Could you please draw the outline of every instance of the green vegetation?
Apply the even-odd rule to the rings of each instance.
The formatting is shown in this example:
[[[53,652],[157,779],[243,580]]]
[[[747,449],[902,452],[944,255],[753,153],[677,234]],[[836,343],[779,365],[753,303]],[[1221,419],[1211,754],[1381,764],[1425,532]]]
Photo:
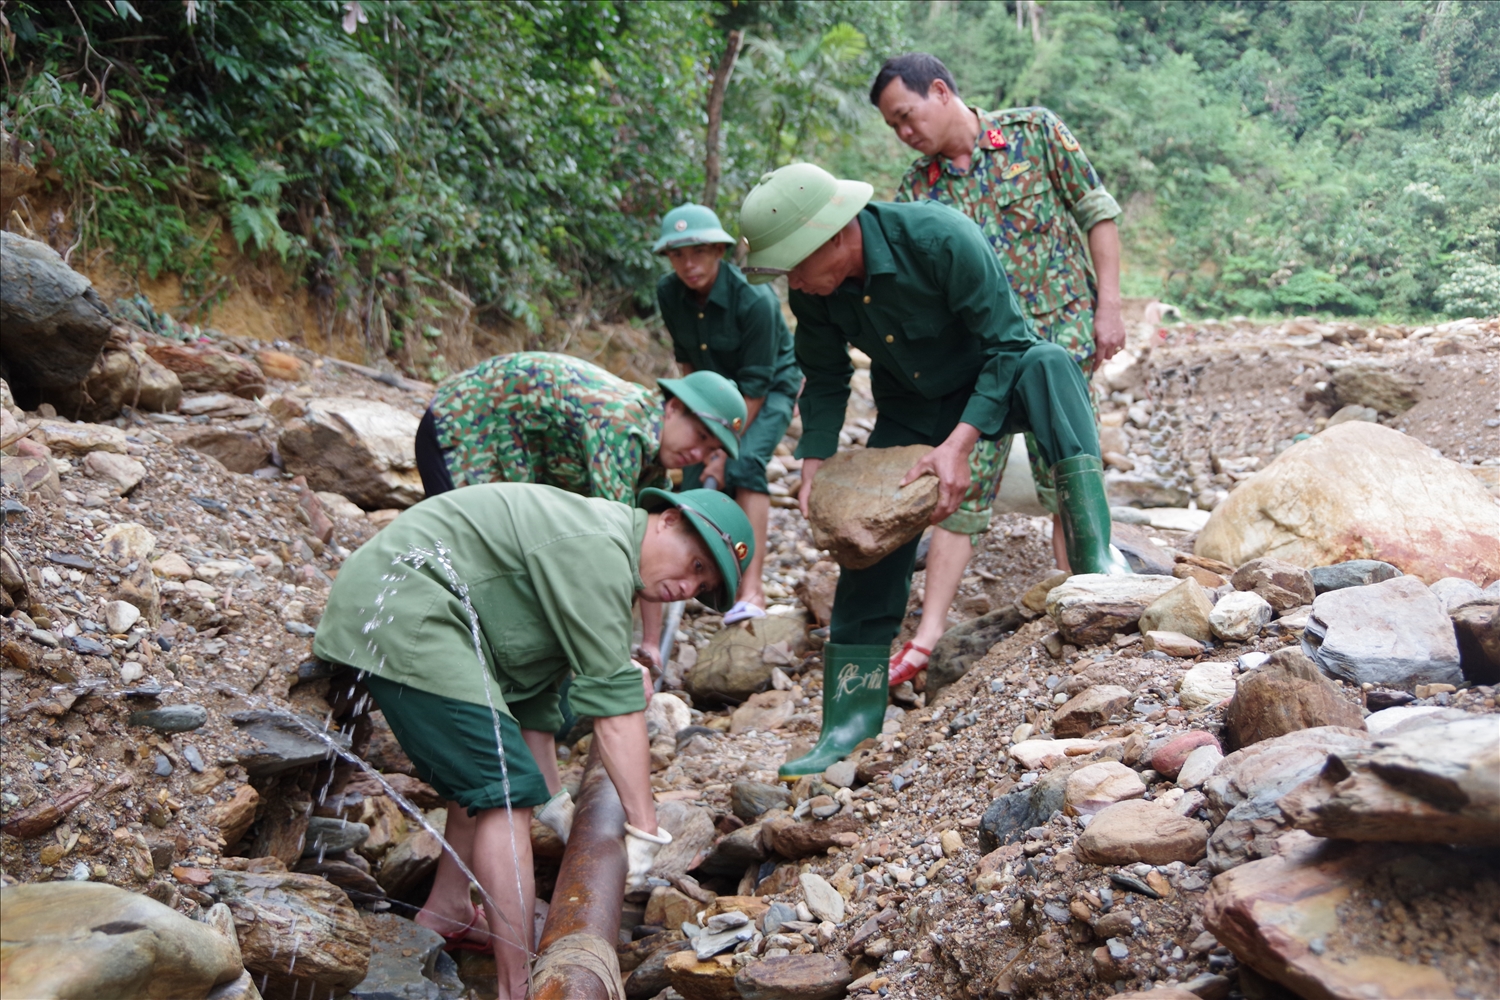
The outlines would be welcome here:
[[[717,206],[727,219],[763,170],[804,157],[891,189],[914,154],[894,141],[864,98],[869,79],[885,55],[921,46],[945,59],[973,104],[1048,104],[1067,120],[1126,209],[1131,288],[1210,313],[1325,312],[1411,316],[1500,313],[1500,5],[1478,2],[1040,2],[983,3],[976,0],[730,0],[496,3],[208,0],[145,4],[116,0],[8,0],[0,5],[6,84],[0,126],[33,146],[38,171],[66,201],[82,254],[108,251],[126,272],[182,274],[195,310],[226,288],[215,261],[218,232],[228,231],[243,252],[286,267],[381,352],[441,331],[453,311],[548,330],[550,317],[585,308],[610,317],[649,311],[657,263],[647,251],[660,212],[703,193],[707,94],[733,29],[746,38],[726,92]]]

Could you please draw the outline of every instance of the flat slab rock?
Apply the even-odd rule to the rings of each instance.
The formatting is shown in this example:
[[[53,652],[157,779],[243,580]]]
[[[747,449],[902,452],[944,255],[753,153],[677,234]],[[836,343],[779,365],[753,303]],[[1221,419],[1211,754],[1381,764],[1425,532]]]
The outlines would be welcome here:
[[[1115,685],[1094,685],[1082,691],[1059,707],[1054,714],[1053,733],[1060,738],[1082,737],[1091,730],[1108,724],[1111,718],[1126,711],[1132,699],[1132,694],[1128,689]]]
[[[1303,635],[1303,648],[1325,673],[1356,683],[1413,690],[1416,685],[1434,683],[1463,684],[1458,645],[1452,622],[1431,590],[1414,576],[1403,576],[1370,586],[1336,591],[1318,595]]]
[[[1106,642],[1116,633],[1134,631],[1141,616],[1151,604],[1182,582],[1172,577],[1136,575],[1114,576],[1099,574],[1085,574],[1071,577],[1048,593],[1046,607],[1047,613],[1055,622],[1064,641],[1081,647]]]
[[[1162,866],[1178,860],[1191,865],[1204,858],[1208,834],[1202,823],[1182,816],[1157,803],[1133,799],[1118,802],[1103,809],[1095,815],[1077,842],[1077,853],[1082,860],[1095,864],[1127,864],[1139,862]]]
[[[906,447],[841,451],[824,462],[816,472],[809,501],[809,521],[816,547],[828,550],[836,562],[847,568],[860,569],[869,567],[916,536],[926,527],[938,501],[938,479],[927,475],[904,487],[899,485],[906,472],[933,448],[916,444]]]
[[[1494,887],[1500,876],[1500,862],[1491,854],[1447,848],[1380,844],[1349,845],[1307,837],[1284,855],[1253,861],[1215,878],[1204,900],[1203,925],[1243,963],[1308,1000],[1350,1000],[1354,998],[1399,998],[1403,1000],[1492,996],[1500,976],[1500,955],[1487,935],[1494,922]],[[1431,956],[1424,963],[1402,961],[1397,955]],[[1416,914],[1442,914],[1441,919],[1422,919]]]
[[[854,979],[849,963],[841,957],[821,954],[810,954],[767,958],[751,964],[737,974],[734,983],[742,1000],[838,1000],[843,997],[848,986]]]
[[[1440,721],[1406,732],[1376,738],[1369,750],[1330,754],[1320,774],[1282,799],[1281,806],[1294,825],[1315,835],[1360,841],[1401,841],[1500,847],[1500,720],[1493,716],[1477,716],[1457,721]]]

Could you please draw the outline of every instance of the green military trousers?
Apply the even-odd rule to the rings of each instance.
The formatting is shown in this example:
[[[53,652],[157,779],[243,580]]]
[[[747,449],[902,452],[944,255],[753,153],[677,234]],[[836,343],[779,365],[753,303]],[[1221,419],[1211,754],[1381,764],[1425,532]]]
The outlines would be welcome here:
[[[1023,352],[1005,352],[984,373],[986,396],[1007,398],[1010,406],[995,436],[1031,432],[1048,467],[1066,459],[1086,454],[1101,456],[1088,387],[1074,359],[1062,347],[1046,342],[1032,345]],[[915,538],[874,565],[862,570],[842,569],[832,611],[829,642],[844,644],[890,644],[899,632],[906,610],[918,542]],[[930,434],[917,431],[879,414],[867,447],[878,448],[923,444],[937,446],[943,442],[961,420],[965,408],[976,387],[972,385],[932,402],[939,418]]]

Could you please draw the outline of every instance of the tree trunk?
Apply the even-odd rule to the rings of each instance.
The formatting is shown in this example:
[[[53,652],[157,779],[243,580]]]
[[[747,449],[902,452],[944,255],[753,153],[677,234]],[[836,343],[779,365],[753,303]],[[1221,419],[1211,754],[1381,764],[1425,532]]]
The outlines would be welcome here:
[[[716,200],[720,176],[720,164],[719,147],[723,105],[728,83],[743,42],[743,32],[737,29],[728,32],[725,52],[715,72],[708,100],[708,121],[706,139],[705,184],[703,203],[712,209]]]

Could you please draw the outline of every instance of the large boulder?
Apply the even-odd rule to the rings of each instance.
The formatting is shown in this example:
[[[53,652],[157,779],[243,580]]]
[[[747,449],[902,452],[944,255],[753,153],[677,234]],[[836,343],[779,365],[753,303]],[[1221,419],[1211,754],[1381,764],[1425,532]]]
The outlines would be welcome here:
[[[1375,410],[1378,414],[1392,416],[1406,411],[1417,403],[1416,387],[1409,377],[1374,359],[1352,362],[1331,362],[1329,367],[1333,367],[1332,388],[1339,404],[1343,406],[1357,405]]]
[[[1483,585],[1500,578],[1500,520],[1494,500],[1471,474],[1415,439],[1377,424],[1350,420],[1287,449],[1267,467],[1242,484],[1216,509],[1195,543],[1195,553],[1237,566],[1268,555],[1306,568],[1358,559],[1382,559],[1429,584],[1449,575],[1463,577]]]
[[[1303,647],[1325,673],[1356,683],[1413,690],[1417,684],[1439,683],[1462,684],[1459,650],[1454,628],[1436,596],[1414,576],[1403,576],[1367,587],[1346,589],[1318,595],[1303,633]]]
[[[1081,647],[1106,642],[1116,633],[1135,631],[1139,620],[1148,607],[1161,597],[1178,586],[1182,582],[1170,576],[1084,574],[1071,577],[1048,593],[1046,600],[1046,612],[1056,623],[1064,641]]]
[[[927,475],[903,488],[899,485],[902,478],[931,448],[922,444],[896,448],[841,451],[824,462],[816,473],[809,502],[809,519],[815,545],[830,552],[834,560],[844,567],[858,569],[867,568],[923,532],[938,501],[938,479]]]
[[[154,360],[144,346],[131,340],[127,327],[117,326],[93,365],[80,382],[69,386],[43,390],[40,400],[52,403],[59,413],[71,418],[95,421],[113,418],[126,406],[149,412],[168,412],[176,410],[182,400],[183,388],[177,375]]]
[[[421,500],[424,494],[415,463],[414,440],[420,418],[383,402],[347,397],[329,397],[309,400],[305,413],[285,424],[279,438],[279,449],[287,471],[304,476],[313,490],[338,492],[366,510],[405,508]]]
[[[1500,726],[1493,716],[1476,716],[1456,721],[1442,721],[1375,739],[1372,748],[1330,754],[1320,774],[1282,799],[1281,808],[1295,826],[1319,836],[1349,840],[1419,842],[1500,847]]]
[[[700,652],[697,661],[685,678],[685,687],[695,702],[740,703],[769,686],[772,669],[787,662],[787,655],[799,656],[808,649],[803,622],[787,617],[771,616],[731,626],[718,632]]]
[[[1226,871],[1250,859],[1274,855],[1276,839],[1290,823],[1278,804],[1282,796],[1321,771],[1330,753],[1359,749],[1370,745],[1367,732],[1329,726],[1297,731],[1257,743],[1226,756],[1203,785],[1209,816],[1215,828],[1209,841],[1206,867],[1215,872]]]
[[[40,390],[72,386],[86,377],[111,333],[109,313],[88,279],[67,265],[58,253],[46,244],[0,230],[0,377],[9,382],[19,404],[29,410],[37,405]]]
[[[3,960],[0,964],[0,992],[9,997],[43,1000],[83,997],[107,997],[128,1000],[163,997],[202,998],[234,995],[227,989],[243,975],[241,953],[229,912],[221,905],[213,906],[204,922],[195,921],[146,896],[102,883],[56,881],[10,886],[0,890],[0,907],[4,910]]]
[[[1273,995],[1312,998],[1436,998],[1496,996],[1493,934],[1494,886],[1500,872],[1494,855],[1446,848],[1372,844],[1348,845],[1298,835],[1300,842],[1279,856],[1270,856],[1216,877],[1203,901],[1203,926],[1243,964],[1287,989]],[[1450,919],[1422,919],[1427,913],[1453,915]],[[1474,913],[1472,921],[1455,915]]]

